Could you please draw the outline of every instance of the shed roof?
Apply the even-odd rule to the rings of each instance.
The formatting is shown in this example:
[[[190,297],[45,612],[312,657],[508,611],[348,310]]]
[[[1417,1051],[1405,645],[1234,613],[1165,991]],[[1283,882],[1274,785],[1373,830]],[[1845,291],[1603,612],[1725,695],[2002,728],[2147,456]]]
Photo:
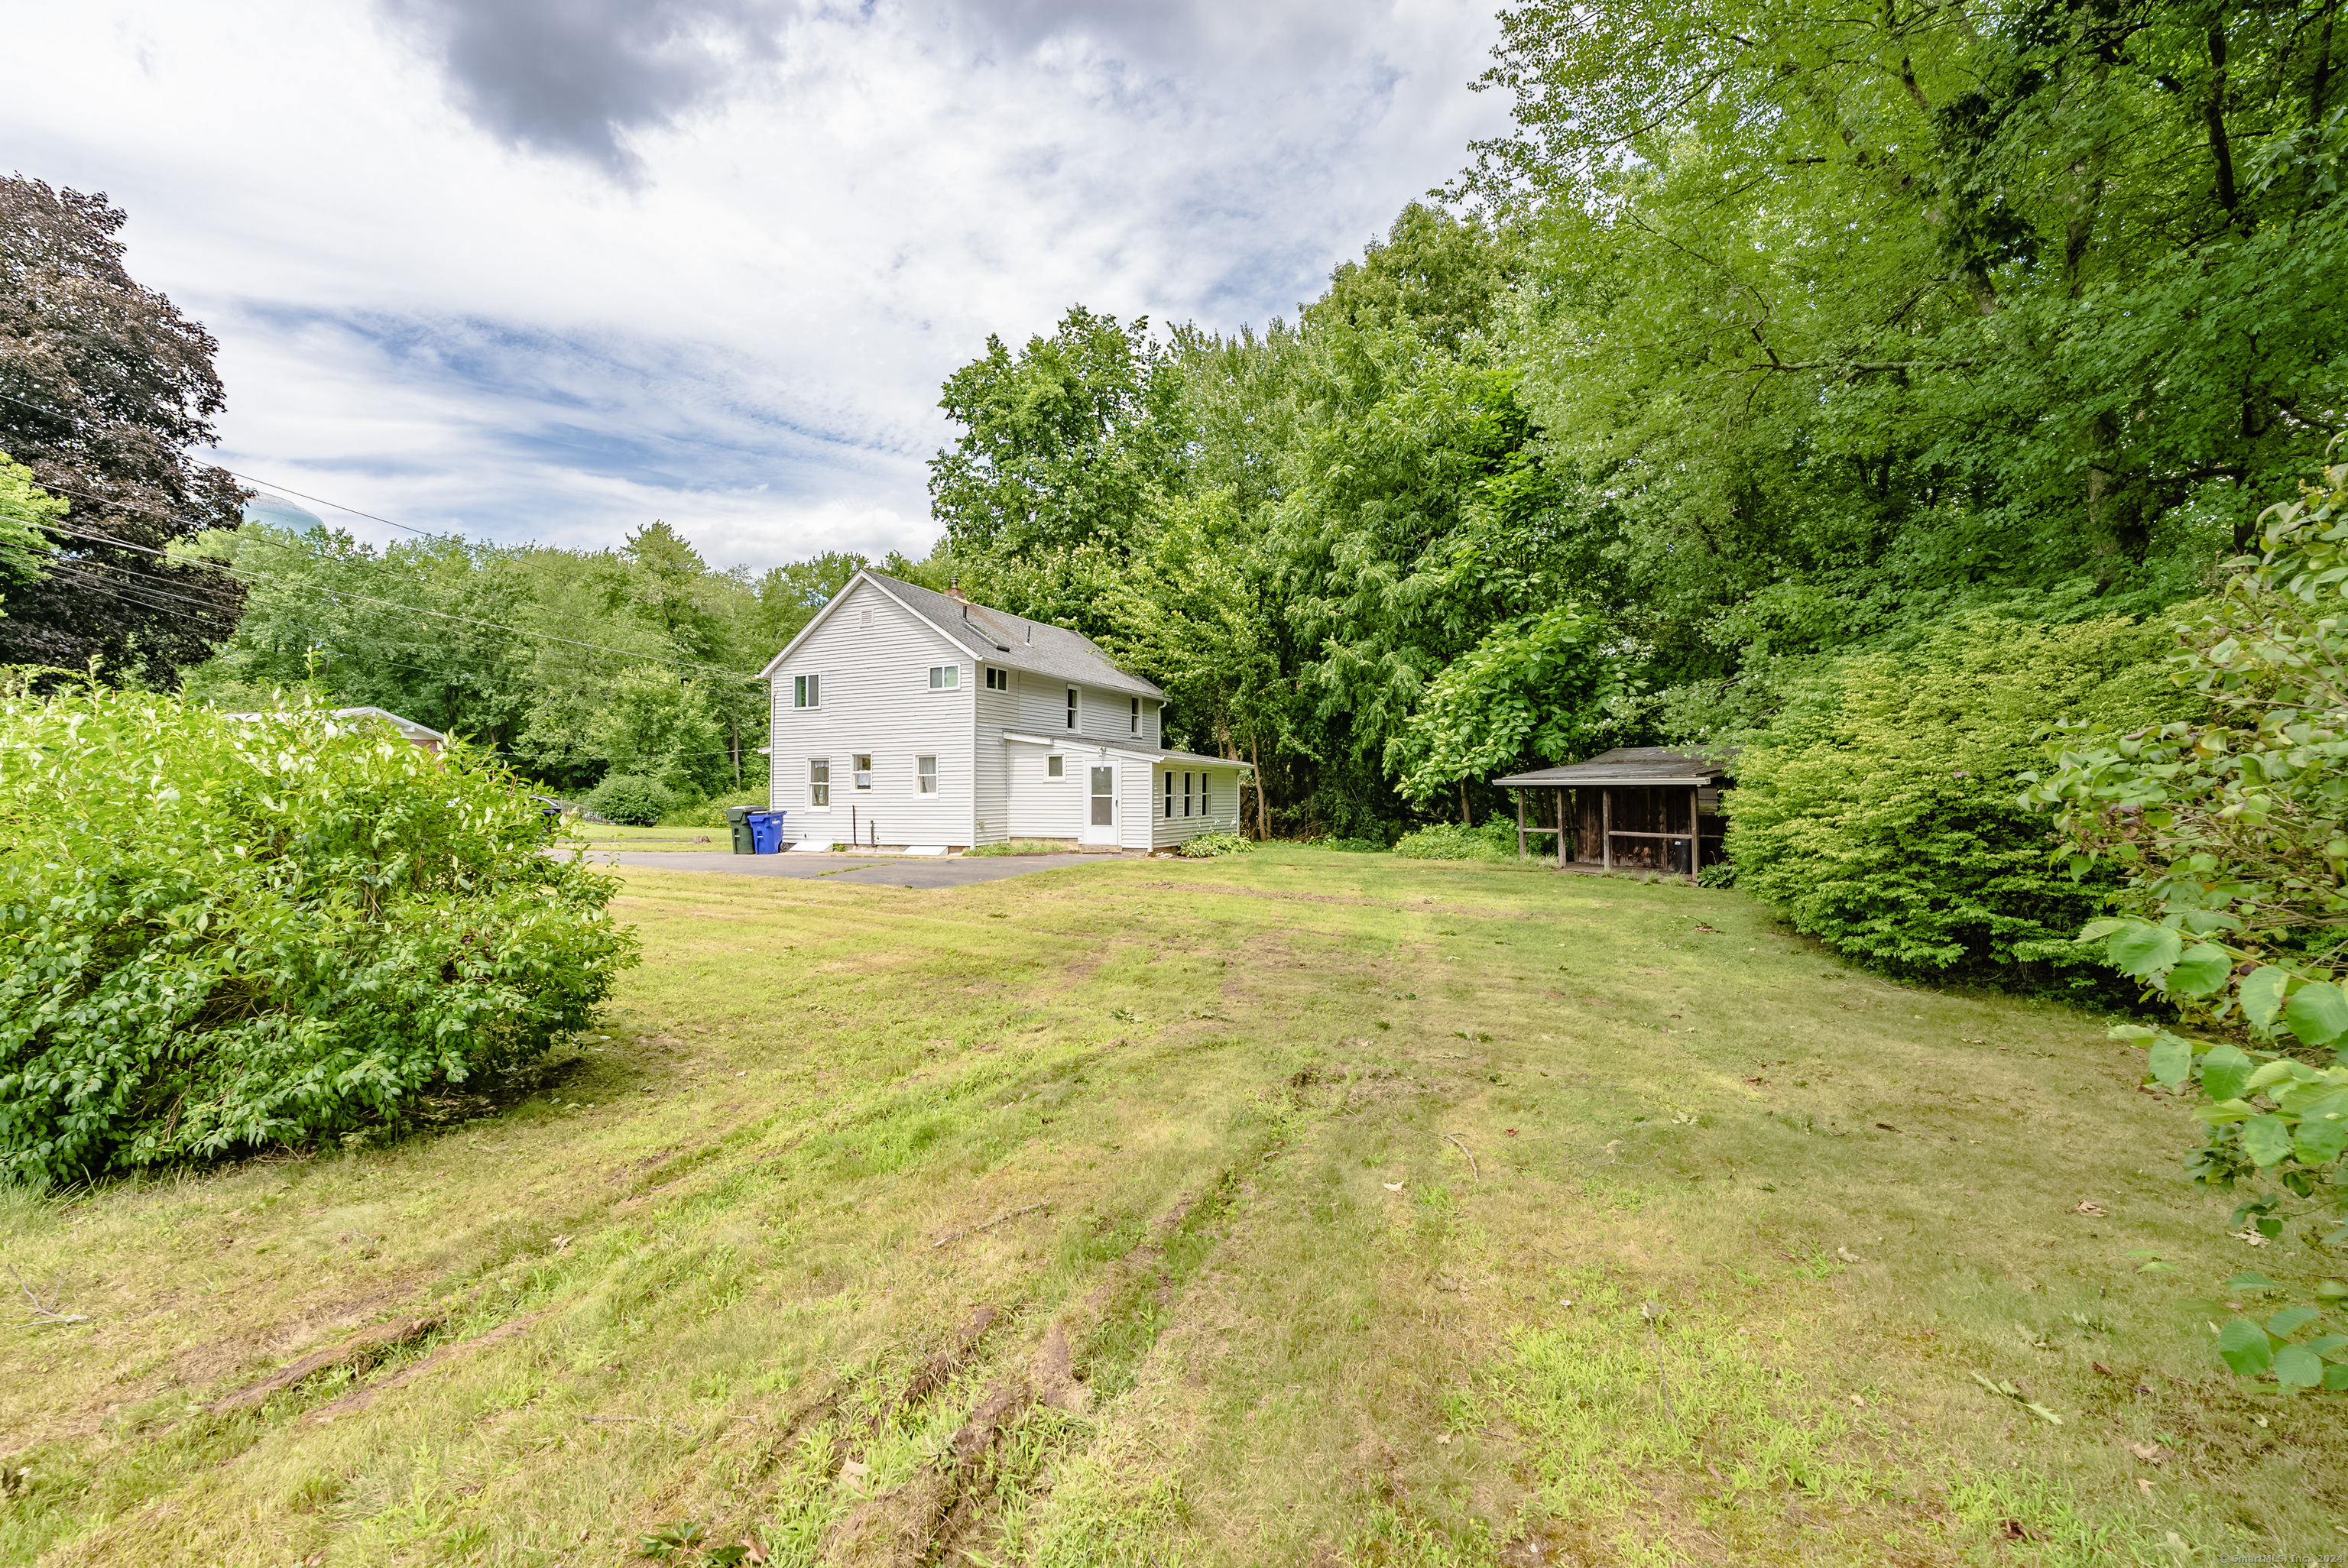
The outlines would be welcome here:
[[[1047,622],[1029,620],[903,581],[866,569],[856,575],[912,611],[977,661],[1052,678],[1161,700],[1165,694],[1159,686],[1117,667],[1096,643],[1076,631]],[[787,647],[762,672],[771,678],[792,649]],[[825,610],[845,599],[845,587]],[[791,647],[813,630],[813,620]]]
[[[1614,749],[1581,763],[1505,776],[1492,781],[1498,786],[1578,787],[1609,785],[1700,785],[1716,784],[1732,778],[1733,753],[1725,751],[1712,753],[1687,752],[1658,747],[1635,747]]]

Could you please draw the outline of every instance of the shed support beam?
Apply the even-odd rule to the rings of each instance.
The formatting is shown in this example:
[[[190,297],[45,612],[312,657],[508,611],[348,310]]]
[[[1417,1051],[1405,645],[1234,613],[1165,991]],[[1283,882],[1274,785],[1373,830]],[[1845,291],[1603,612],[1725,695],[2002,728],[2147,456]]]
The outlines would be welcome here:
[[[1612,787],[1601,789],[1601,863],[1604,869],[1612,870]]]

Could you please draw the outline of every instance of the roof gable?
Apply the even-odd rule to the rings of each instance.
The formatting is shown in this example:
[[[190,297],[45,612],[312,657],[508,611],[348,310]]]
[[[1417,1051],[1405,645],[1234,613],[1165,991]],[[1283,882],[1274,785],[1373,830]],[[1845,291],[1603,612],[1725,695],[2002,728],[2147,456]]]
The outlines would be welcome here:
[[[973,660],[1059,680],[1158,699],[1164,697],[1161,688],[1117,666],[1097,644],[1072,630],[961,600],[864,569],[859,571],[760,673],[770,679],[798,647],[841,605],[858,584],[866,584],[899,604],[931,630]]]

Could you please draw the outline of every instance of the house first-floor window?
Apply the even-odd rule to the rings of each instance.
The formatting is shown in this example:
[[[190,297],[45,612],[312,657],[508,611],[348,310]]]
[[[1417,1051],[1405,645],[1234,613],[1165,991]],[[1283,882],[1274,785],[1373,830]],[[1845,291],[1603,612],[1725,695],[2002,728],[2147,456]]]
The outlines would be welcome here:
[[[853,754],[852,759],[853,786],[860,790],[870,790],[872,786],[872,765],[870,754]]]
[[[932,690],[958,690],[959,677],[959,665],[930,666],[929,674],[929,685]]]
[[[938,786],[937,758],[932,755],[917,756],[917,788],[921,794],[936,794]]]
[[[1201,771],[1199,776],[1199,810],[1201,816],[1210,815],[1210,804],[1209,774]]]
[[[1063,778],[1065,774],[1065,758],[1057,753],[1047,755],[1045,762],[1045,775],[1050,778]]]
[[[828,758],[816,758],[809,761],[808,804],[813,807],[828,807],[829,803],[829,770]]]
[[[1164,816],[1170,819],[1174,815],[1174,774],[1169,770],[1163,774],[1164,789],[1164,801],[1163,811]]]
[[[1186,818],[1191,815],[1191,804],[1192,775],[1187,772],[1183,774],[1182,814]]]
[[[794,677],[794,707],[801,709],[819,707],[819,675],[809,674]]]

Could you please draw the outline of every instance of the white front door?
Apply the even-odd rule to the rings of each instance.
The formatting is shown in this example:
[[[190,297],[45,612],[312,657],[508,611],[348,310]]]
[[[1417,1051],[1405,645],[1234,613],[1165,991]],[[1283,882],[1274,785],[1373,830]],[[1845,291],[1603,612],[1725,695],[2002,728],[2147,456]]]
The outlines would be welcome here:
[[[1117,843],[1117,769],[1114,764],[1095,764],[1087,768],[1087,794],[1079,842],[1089,845],[1108,845]]]

